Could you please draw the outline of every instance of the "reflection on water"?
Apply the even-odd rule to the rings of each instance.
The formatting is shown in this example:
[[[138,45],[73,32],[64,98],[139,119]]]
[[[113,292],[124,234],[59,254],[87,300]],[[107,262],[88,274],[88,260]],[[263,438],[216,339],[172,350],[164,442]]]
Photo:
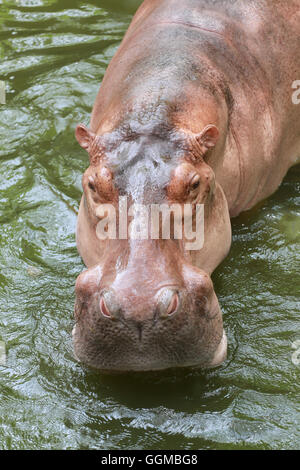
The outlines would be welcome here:
[[[299,308],[299,167],[291,170],[277,193],[258,207],[233,221],[233,245],[231,253],[214,274],[215,287],[223,309],[229,344],[229,357],[225,364],[214,370],[203,372],[174,372],[118,377],[100,376],[77,363],[72,355],[71,334],[73,322],[74,280],[84,267],[76,251],[74,231],[81,192],[81,176],[87,165],[86,156],[74,139],[74,126],[81,121],[88,123],[91,110],[103,74],[129,23],[138,1],[104,0],[86,2],[73,0],[13,0],[0,2],[0,79],[6,82],[6,105],[0,106],[0,263],[0,341],[7,346],[7,366],[0,365],[0,449],[25,448],[37,449],[58,448],[130,448],[164,449],[229,448],[299,448],[299,366],[292,362],[293,343],[300,339],[298,318]]]

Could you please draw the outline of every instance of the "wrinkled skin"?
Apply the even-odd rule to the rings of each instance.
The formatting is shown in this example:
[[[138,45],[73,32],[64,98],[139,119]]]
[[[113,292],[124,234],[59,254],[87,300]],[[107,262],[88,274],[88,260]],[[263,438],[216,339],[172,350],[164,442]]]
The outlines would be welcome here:
[[[121,45],[107,70],[94,106],[89,128],[78,125],[75,134],[79,143],[90,155],[90,165],[83,177],[83,195],[78,216],[77,247],[88,269],[81,273],[76,282],[75,326],[73,333],[75,355],[81,362],[105,372],[117,372],[159,370],[175,367],[214,367],[226,358],[227,343],[222,321],[222,315],[210,276],[229,251],[231,240],[230,218],[251,207],[275,191],[288,169],[300,159],[300,107],[292,103],[292,82],[300,78],[300,1],[263,0],[259,2],[194,0],[146,0],[138,10]],[[196,251],[187,251],[186,239],[128,240],[99,240],[96,234],[101,204],[110,203],[117,209],[120,195],[146,204],[153,203],[204,204],[204,247]]]

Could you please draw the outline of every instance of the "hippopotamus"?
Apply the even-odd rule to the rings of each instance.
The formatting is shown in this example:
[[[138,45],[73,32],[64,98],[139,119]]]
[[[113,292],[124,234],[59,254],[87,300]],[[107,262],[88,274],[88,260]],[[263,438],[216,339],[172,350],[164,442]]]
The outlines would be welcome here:
[[[76,239],[79,252],[87,268],[76,280],[75,325],[73,331],[74,354],[79,361],[104,373],[117,373],[154,371],[177,368],[206,368],[219,366],[226,358],[227,344],[220,307],[210,275],[229,252],[231,243],[231,218],[251,208],[276,190],[290,167],[300,161],[300,107],[293,98],[296,80],[300,80],[300,0],[254,0],[250,2],[222,0],[145,0],[136,13],[122,42],[107,69],[94,105],[89,126],[78,124],[75,133],[80,146],[88,152],[90,163],[82,178],[83,193],[78,216]],[[105,204],[115,209],[117,226],[122,215],[119,202],[121,198],[147,207],[154,204],[192,206],[192,215],[198,206],[203,207],[203,224],[204,240],[200,249],[189,249],[186,238],[163,237],[160,229],[158,237],[138,238],[127,236],[98,237],[97,228],[104,216],[101,207]],[[107,224],[111,217],[105,211]]]

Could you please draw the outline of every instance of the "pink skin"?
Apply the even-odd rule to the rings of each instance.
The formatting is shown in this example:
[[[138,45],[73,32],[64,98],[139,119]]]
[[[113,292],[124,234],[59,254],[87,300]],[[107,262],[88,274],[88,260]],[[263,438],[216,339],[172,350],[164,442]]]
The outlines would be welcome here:
[[[300,35],[300,22],[295,20],[300,2],[277,2],[275,10],[272,1],[244,3],[218,8],[206,1],[146,0],[139,9],[106,73],[96,100],[89,129],[82,125],[77,126],[76,136],[79,143],[90,155],[90,165],[83,177],[84,194],[80,206],[77,229],[77,247],[88,269],[79,276],[76,283],[74,350],[79,360],[104,372],[160,370],[173,367],[212,367],[220,364],[226,357],[227,344],[222,321],[222,314],[209,276],[229,252],[231,240],[230,218],[251,207],[275,191],[288,169],[300,159],[300,107],[292,103],[292,82],[298,78],[293,73],[300,68],[300,57],[296,42]],[[100,204],[111,203],[117,210],[120,194],[132,199],[135,189],[143,188],[142,201],[153,202],[158,198],[166,204],[205,204],[205,226],[204,247],[197,251],[186,251],[186,240],[98,240],[96,233]],[[147,171],[147,177],[140,176],[141,161]],[[279,48],[276,38],[285,37]],[[268,33],[269,24],[273,29],[273,36]]]

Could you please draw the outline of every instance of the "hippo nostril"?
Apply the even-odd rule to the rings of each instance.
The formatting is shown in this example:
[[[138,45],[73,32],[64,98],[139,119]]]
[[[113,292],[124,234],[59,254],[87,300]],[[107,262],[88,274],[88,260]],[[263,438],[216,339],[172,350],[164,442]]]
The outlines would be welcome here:
[[[111,318],[111,315],[109,309],[108,310],[107,306],[103,297],[101,297],[100,302],[100,310],[103,316],[109,318]]]
[[[178,310],[179,304],[179,297],[178,292],[172,289],[168,288],[163,288],[160,292],[158,299],[158,309],[161,317],[165,317],[166,318],[171,316]]]
[[[177,292],[176,294],[175,292],[170,302],[168,309],[166,313],[170,316],[171,315],[176,311],[179,304],[179,300]]]
[[[114,292],[110,290],[105,290],[107,291],[103,291],[101,295],[99,304],[101,313],[104,317],[114,319],[119,319],[120,315],[121,309]]]

